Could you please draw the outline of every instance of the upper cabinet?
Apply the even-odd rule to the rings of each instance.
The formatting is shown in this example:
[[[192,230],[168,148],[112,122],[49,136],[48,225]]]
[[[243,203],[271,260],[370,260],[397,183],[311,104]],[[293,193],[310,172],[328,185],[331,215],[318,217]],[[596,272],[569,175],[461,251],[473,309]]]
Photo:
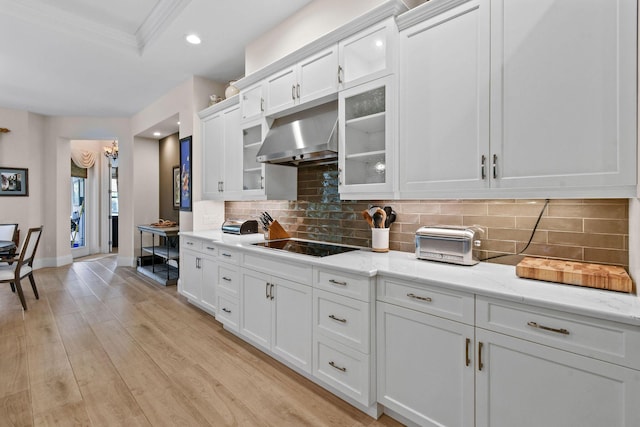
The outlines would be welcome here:
[[[232,106],[224,108],[228,102],[219,106],[215,106],[200,113],[202,128],[203,154],[203,199],[222,200],[259,200],[264,199],[293,200],[297,199],[297,169],[292,167],[265,164],[256,162],[256,155],[262,143],[264,130],[266,126],[265,120],[260,118],[252,121],[241,120],[241,106],[237,98]]]
[[[473,0],[458,6],[459,2],[439,2],[440,7],[426,3],[399,18],[400,34],[400,135],[399,157],[401,166],[399,187],[401,198],[471,197],[632,197],[636,190],[636,56],[636,2],[632,0]]]
[[[602,189],[596,194],[590,191],[589,196],[606,195],[613,196],[614,188],[634,190],[636,181],[637,29],[637,0],[491,0],[491,71],[491,139],[492,186],[500,188],[556,187]],[[630,191],[616,194],[625,197],[635,194]]]
[[[203,199],[223,200],[232,199],[240,197],[242,188],[241,183],[241,172],[240,163],[242,155],[239,130],[240,122],[240,109],[236,97],[234,105],[225,109],[216,111],[210,114],[201,113],[203,165]]]
[[[240,94],[240,99],[241,115],[242,121],[254,120],[262,117],[265,109],[264,90],[263,82],[260,82],[248,88],[242,90]]]
[[[339,92],[339,191],[342,197],[348,199],[369,199],[373,196],[389,198],[393,197],[395,165],[394,159],[395,131],[395,92],[393,75]]]
[[[292,66],[278,72],[267,78],[264,84],[266,95],[266,115],[271,116],[297,105],[325,99],[329,100],[338,91],[338,57],[337,44],[309,57]]]
[[[418,23],[400,32],[399,119],[400,191],[408,195],[421,195],[427,191],[488,188],[489,183],[487,177],[488,167],[486,158],[489,152],[489,37],[488,3],[474,0]]]
[[[394,18],[389,18],[339,42],[339,59],[338,78],[341,90],[394,73],[395,68],[395,48],[397,31]]]

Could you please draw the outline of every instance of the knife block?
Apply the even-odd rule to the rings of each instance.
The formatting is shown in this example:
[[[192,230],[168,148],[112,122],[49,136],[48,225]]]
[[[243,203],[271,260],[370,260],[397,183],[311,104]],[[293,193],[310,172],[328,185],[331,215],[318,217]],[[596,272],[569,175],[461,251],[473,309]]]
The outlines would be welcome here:
[[[291,237],[289,233],[287,233],[285,229],[281,226],[277,220],[274,220],[270,225],[268,229],[267,235],[265,237],[269,240],[286,239]]]

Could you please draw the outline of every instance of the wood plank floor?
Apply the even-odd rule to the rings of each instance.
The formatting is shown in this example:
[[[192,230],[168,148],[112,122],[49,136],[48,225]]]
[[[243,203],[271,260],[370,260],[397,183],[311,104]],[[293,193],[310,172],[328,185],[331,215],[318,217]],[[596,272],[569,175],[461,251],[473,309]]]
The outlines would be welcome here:
[[[70,266],[37,270],[35,275],[41,299],[36,301],[27,280],[24,287],[29,310],[23,312],[18,298],[7,284],[0,286],[0,426],[282,426],[400,426],[386,415],[376,421],[222,329],[214,318],[192,306],[176,293],[176,286],[164,288],[137,274],[134,268],[116,268],[114,256],[74,263]]]

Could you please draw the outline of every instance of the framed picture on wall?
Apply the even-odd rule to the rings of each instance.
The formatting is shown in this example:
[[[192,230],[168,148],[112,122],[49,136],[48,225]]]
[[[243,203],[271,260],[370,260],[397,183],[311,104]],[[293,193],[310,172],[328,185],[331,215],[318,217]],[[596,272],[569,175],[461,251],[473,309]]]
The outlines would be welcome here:
[[[180,208],[180,195],[181,181],[180,166],[178,165],[173,167],[173,209],[176,210]]]
[[[0,167],[0,196],[28,196],[28,169],[24,168],[16,168]]]
[[[192,143],[192,137],[188,136],[180,139],[180,196],[179,209],[182,211],[192,211],[192,177],[191,175],[192,171],[191,167],[192,161],[191,155]]]

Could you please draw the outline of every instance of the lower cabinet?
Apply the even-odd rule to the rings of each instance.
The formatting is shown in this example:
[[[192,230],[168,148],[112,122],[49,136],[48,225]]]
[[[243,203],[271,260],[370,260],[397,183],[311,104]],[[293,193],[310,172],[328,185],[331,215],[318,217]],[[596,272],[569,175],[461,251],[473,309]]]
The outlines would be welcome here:
[[[181,261],[182,265],[180,272],[180,284],[179,291],[193,303],[212,314],[215,314],[217,305],[217,296],[218,266],[216,258],[217,248],[206,241],[200,241],[190,240],[183,238],[185,241],[182,245]]]
[[[473,345],[474,327],[442,318],[386,303],[377,302],[378,353],[378,401],[386,407],[423,426],[474,426],[474,349]]]
[[[589,426],[628,427],[640,425],[640,409],[638,405],[640,394],[640,372],[617,365],[520,339],[478,328],[476,332],[478,359],[476,374],[476,425],[480,427],[543,426]]]
[[[540,426],[629,427],[640,425],[640,373],[637,356],[640,345],[640,330],[629,326],[537,307],[455,292],[444,288],[379,277],[377,300],[377,374],[378,402],[405,419],[423,426],[534,427]],[[473,322],[465,323],[452,319],[467,319],[469,312],[476,314]],[[462,296],[461,304],[451,304]]]
[[[306,372],[311,373],[312,327],[311,319],[312,301],[312,288],[308,285],[280,278],[244,268],[240,270],[241,280],[240,302],[241,306],[240,334],[249,339],[253,343],[270,351],[297,367]]]

